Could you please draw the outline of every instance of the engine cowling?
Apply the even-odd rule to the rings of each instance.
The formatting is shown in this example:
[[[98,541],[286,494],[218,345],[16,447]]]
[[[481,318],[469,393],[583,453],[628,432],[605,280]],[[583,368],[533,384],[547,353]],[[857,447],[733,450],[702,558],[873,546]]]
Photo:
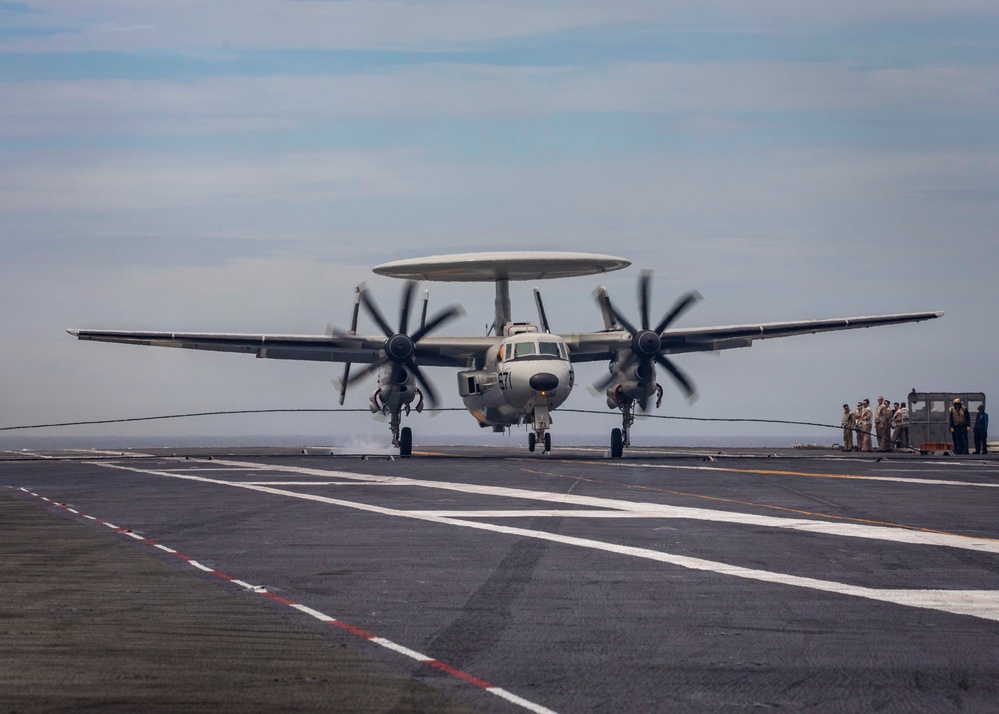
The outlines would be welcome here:
[[[379,373],[378,380],[378,387],[370,396],[370,408],[372,412],[378,412],[412,403],[418,393],[414,374],[407,367],[386,365]]]
[[[612,408],[618,408],[632,401],[642,402],[655,394],[657,386],[655,362],[642,360],[635,362],[621,370],[617,363],[612,362],[609,367],[612,373],[620,372],[609,386],[606,393],[608,406]]]

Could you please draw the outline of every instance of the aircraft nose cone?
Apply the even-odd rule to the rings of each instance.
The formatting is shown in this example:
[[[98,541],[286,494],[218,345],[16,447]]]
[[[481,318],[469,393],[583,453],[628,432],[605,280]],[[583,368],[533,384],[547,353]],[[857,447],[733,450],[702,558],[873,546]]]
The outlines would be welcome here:
[[[559,384],[559,380],[557,376],[553,374],[545,372],[540,372],[533,375],[529,380],[529,384],[532,389],[538,391],[550,391],[556,389]]]

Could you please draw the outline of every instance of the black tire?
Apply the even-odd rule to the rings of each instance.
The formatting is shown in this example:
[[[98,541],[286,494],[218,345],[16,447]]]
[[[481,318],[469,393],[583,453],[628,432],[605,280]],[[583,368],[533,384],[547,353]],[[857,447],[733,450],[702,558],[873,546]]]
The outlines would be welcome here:
[[[621,458],[623,455],[623,434],[621,429],[616,428],[611,431],[611,447],[610,452],[611,458]]]
[[[530,452],[534,452],[536,448],[536,434],[533,432],[529,432],[528,437],[528,448]]]
[[[412,430],[408,427],[403,427],[400,432],[400,440],[399,451],[400,457],[410,457],[412,453]]]
[[[544,452],[546,453],[551,451],[551,445],[552,441],[550,432],[545,432],[544,437]]]

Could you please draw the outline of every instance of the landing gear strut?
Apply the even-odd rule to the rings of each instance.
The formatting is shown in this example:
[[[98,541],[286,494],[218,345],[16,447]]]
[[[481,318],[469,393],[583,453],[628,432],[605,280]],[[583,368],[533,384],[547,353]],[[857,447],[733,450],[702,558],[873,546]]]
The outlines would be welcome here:
[[[390,427],[392,434],[392,444],[399,449],[399,453],[400,457],[409,457],[412,453],[412,431],[410,427],[400,427],[401,423],[402,410],[400,409],[390,411]]]
[[[551,419],[547,406],[536,406],[533,411],[533,431],[529,432],[528,437],[528,447],[530,452],[534,452],[539,441],[543,444],[543,452],[547,453],[551,451],[551,435],[548,429],[551,424]]]
[[[611,458],[622,458],[624,447],[630,446],[630,429],[633,424],[635,419],[634,412],[635,401],[625,401],[619,405],[622,412],[622,428],[616,428],[611,431],[611,443],[610,454]]]

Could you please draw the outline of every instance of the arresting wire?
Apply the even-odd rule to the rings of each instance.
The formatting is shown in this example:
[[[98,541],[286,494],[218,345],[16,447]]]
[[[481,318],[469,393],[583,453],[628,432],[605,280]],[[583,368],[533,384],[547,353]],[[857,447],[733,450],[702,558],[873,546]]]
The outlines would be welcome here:
[[[275,409],[226,410],[108,419],[7,426],[0,427],[0,432],[7,431],[79,426],[86,426],[199,417],[256,414],[297,413],[370,413],[368,408],[285,408]],[[684,421],[727,423],[746,423],[777,424],[838,429],[842,429],[842,425],[836,425],[802,421],[775,419],[720,417],[694,417],[635,413],[636,419],[658,419]],[[579,409],[558,409],[562,413],[574,413],[607,416],[619,416],[619,412]],[[464,412],[465,408],[439,408],[423,410],[427,412],[436,413],[453,411]]]

